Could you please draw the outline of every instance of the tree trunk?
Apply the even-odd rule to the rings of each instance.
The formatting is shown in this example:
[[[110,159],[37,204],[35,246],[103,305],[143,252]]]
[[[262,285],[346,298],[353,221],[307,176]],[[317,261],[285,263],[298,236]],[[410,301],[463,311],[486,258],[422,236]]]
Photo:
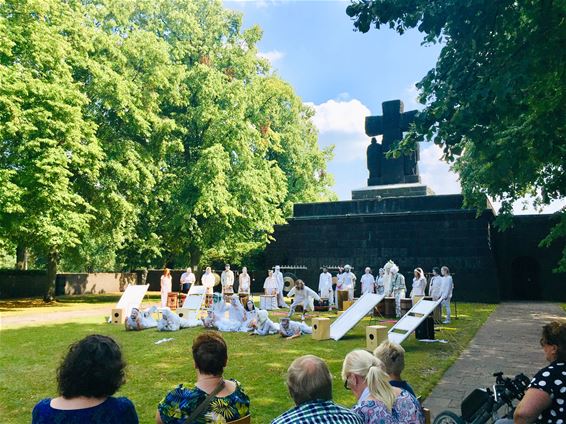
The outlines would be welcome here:
[[[28,266],[29,252],[27,247],[23,245],[19,244],[18,244],[16,248],[16,269],[19,270],[27,270]]]
[[[46,293],[46,297],[52,297],[55,295],[57,271],[59,258],[59,253],[53,249],[48,255],[48,266],[47,270],[48,284],[48,292]]]
[[[190,264],[193,270],[193,271],[197,269],[202,256],[202,253],[200,249],[196,247],[190,249]]]

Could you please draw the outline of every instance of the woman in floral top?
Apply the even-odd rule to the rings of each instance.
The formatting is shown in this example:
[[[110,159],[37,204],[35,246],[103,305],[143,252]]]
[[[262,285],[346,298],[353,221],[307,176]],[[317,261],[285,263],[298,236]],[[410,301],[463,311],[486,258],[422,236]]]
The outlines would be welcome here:
[[[227,347],[225,341],[219,333],[210,331],[201,334],[193,342],[192,350],[197,376],[197,382],[194,388],[185,388],[182,384],[169,392],[159,404],[156,417],[157,424],[161,424],[224,423],[236,420],[249,414],[250,401],[239,382],[232,379],[224,381],[223,372],[227,362]],[[214,396],[206,409],[190,423],[185,421],[191,414],[206,398],[210,393],[223,383],[222,389]]]

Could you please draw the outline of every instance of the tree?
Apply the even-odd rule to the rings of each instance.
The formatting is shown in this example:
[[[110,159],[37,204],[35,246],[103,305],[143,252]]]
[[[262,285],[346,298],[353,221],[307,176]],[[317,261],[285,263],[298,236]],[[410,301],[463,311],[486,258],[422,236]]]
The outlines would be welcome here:
[[[377,28],[386,25],[402,34],[409,29],[415,28],[424,33],[424,43],[445,43],[435,67],[416,85],[420,91],[420,100],[425,106],[415,125],[407,134],[397,150],[410,150],[419,139],[431,140],[443,147],[445,160],[453,164],[453,169],[459,173],[466,204],[480,208],[485,207],[485,195],[502,201],[497,222],[504,228],[509,225],[513,202],[525,196],[532,196],[534,206],[541,206],[566,196],[566,115],[563,108],[566,103],[566,5],[564,1],[542,0],[461,1],[457,0],[382,0],[378,1],[357,1],[347,7],[346,13],[353,18],[355,29],[366,33],[373,24]],[[566,210],[559,211],[560,220],[542,244],[546,245],[566,235]],[[566,247],[558,269],[566,272]]]

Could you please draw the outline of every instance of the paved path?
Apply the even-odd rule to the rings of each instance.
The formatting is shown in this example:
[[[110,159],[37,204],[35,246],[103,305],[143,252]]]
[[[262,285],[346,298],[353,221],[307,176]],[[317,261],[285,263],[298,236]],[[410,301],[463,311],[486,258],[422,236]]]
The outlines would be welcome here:
[[[433,417],[443,410],[451,410],[459,415],[461,402],[474,388],[489,387],[494,383],[493,372],[503,371],[505,376],[513,376],[523,371],[529,378],[546,364],[543,352],[539,343],[542,325],[554,319],[566,319],[566,314],[558,304],[544,303],[526,303],[514,302],[500,304],[480,329],[456,362],[447,371],[424,403],[425,407],[429,408]]]
[[[105,306],[80,310],[60,311],[48,311],[40,313],[21,314],[9,316],[0,314],[0,329],[8,329],[39,325],[74,322],[78,319],[85,318],[100,317],[100,323],[104,322],[104,317],[110,315],[112,306]]]

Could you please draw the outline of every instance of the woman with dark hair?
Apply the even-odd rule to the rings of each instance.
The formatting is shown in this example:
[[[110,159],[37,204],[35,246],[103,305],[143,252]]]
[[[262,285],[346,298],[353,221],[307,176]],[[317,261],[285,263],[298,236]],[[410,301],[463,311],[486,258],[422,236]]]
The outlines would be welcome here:
[[[545,358],[550,364],[538,372],[532,380],[523,398],[514,412],[514,423],[555,423],[559,424],[564,423],[566,416],[566,323],[560,323],[555,321],[543,326],[542,336],[540,343],[545,354]]]
[[[250,400],[237,380],[224,380],[223,372],[227,362],[227,346],[220,333],[208,331],[195,338],[192,347],[192,352],[195,365],[197,381],[195,387],[190,389],[181,385],[169,392],[159,404],[157,409],[156,424],[169,424],[217,422],[234,421],[249,414]]]
[[[59,367],[57,374],[59,397],[41,400],[34,408],[32,414],[32,424],[46,424],[51,423],[64,424],[87,423],[91,424],[138,423],[138,418],[134,406],[131,401],[124,397],[111,397],[125,383],[125,376],[124,371],[125,365],[120,348],[112,338],[101,335],[90,335],[70,346],[69,351]]]

